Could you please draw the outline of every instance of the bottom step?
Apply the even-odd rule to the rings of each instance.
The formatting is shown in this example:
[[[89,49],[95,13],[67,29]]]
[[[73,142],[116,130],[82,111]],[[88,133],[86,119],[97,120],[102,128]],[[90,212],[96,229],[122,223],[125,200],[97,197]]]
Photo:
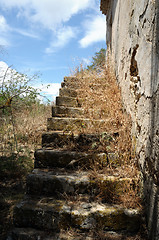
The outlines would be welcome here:
[[[13,230],[10,236],[10,237],[7,238],[7,240],[100,240],[98,239],[105,240],[127,240],[142,239],[138,236],[134,235],[129,235],[125,233],[119,233],[111,231],[112,232],[104,232],[99,230],[95,232],[91,231],[92,232],[82,232],[70,230],[63,231],[63,230],[58,233],[51,234],[47,232],[41,231],[35,229],[29,228],[17,228]]]
[[[78,230],[83,230],[102,229],[108,231],[122,231],[135,232],[139,231],[141,216],[138,210],[132,209],[125,209],[115,205],[111,206],[107,204],[103,204],[96,202],[91,202],[93,203],[79,201],[75,202],[69,201],[61,201],[50,198],[43,198],[38,200],[26,200],[21,203],[15,207],[14,212],[14,220],[15,226],[21,228],[25,227],[29,228],[32,227],[41,230],[53,231],[57,232],[63,229],[74,228]]]

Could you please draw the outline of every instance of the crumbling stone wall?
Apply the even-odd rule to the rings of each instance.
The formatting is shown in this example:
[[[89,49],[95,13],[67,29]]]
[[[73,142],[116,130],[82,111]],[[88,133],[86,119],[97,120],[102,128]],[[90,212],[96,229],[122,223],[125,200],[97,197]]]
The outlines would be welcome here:
[[[111,62],[114,68],[121,90],[123,99],[123,103],[127,112],[131,114],[133,122],[132,135],[133,143],[137,153],[141,170],[143,174],[144,192],[145,195],[147,223],[149,232],[149,238],[157,240],[159,239],[159,160],[159,0],[101,0],[101,9],[107,20],[107,42],[108,52],[111,58]]]

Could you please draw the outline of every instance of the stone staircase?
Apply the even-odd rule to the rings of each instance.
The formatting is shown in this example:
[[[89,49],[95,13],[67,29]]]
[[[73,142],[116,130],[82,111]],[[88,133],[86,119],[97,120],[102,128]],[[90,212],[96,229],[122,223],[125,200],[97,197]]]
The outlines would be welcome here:
[[[108,166],[108,160],[113,157],[103,152],[90,150],[101,144],[101,140],[110,143],[111,137],[106,134],[77,134],[78,130],[91,124],[103,124],[103,120],[92,121],[83,117],[83,110],[81,107],[81,99],[78,99],[76,90],[78,87],[78,80],[74,77],[66,77],[61,85],[59,97],[56,98],[56,105],[52,110],[52,117],[48,119],[47,127],[49,132],[44,133],[42,137],[42,149],[36,150],[35,155],[35,167],[33,172],[27,178],[25,199],[14,208],[13,218],[15,227],[12,231],[8,239],[15,240],[80,240],[85,239],[89,240],[94,239],[120,239],[121,236],[126,236],[130,234],[134,234],[139,230],[141,221],[141,212],[137,209],[127,209],[115,204],[113,196],[119,196],[121,193],[125,184],[133,179],[111,176],[107,176],[103,174],[98,174],[98,178],[95,174],[91,174],[91,170],[94,165]],[[106,197],[102,202],[99,197],[101,187]],[[104,231],[107,237],[101,238],[97,234],[100,230]],[[112,236],[117,238],[110,238]]]

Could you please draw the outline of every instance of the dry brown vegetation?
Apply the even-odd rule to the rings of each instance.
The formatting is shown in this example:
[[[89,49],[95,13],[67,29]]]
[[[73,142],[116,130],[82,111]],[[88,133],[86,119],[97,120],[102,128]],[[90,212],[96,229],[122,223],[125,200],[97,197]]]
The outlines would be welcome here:
[[[8,232],[12,225],[12,215],[13,207],[23,198],[25,191],[25,178],[28,173],[33,169],[33,160],[34,150],[41,145],[41,136],[42,132],[46,131],[46,124],[47,116],[50,117],[51,111],[50,106],[35,104],[28,107],[8,109],[4,113],[3,109],[0,113],[0,239],[5,240],[7,232]]]
[[[33,104],[33,105],[17,109],[10,109],[4,114],[2,110],[0,113],[0,120],[1,124],[0,129],[0,155],[3,156],[9,156],[16,153],[25,154],[33,153],[35,149],[41,145],[41,135],[45,130],[46,132],[46,125],[47,117],[50,117],[51,113],[51,107],[40,104]]]
[[[106,67],[97,71],[93,71],[83,70],[81,65],[81,70],[76,73],[74,73],[77,77],[79,87],[77,88],[79,101],[81,103],[81,107],[84,109],[85,117],[87,118],[99,120],[103,120],[106,122],[99,128],[98,124],[93,124],[87,128],[80,129],[79,132],[86,133],[98,133],[105,132],[110,135],[112,139],[109,145],[103,141],[98,147],[109,155],[114,154],[115,158],[111,159],[108,159],[108,164],[104,167],[98,163],[92,166],[92,176],[96,176],[98,178],[99,173],[103,173],[107,175],[113,175],[119,177],[136,179],[136,187],[132,187],[132,183],[127,183],[123,188],[123,194],[118,198],[118,202],[125,207],[141,207],[140,186],[140,174],[137,165],[134,149],[132,145],[131,132],[131,119],[129,115],[125,112],[122,104],[122,100],[120,90],[113,72],[109,66]],[[101,199],[104,197],[101,188]],[[97,151],[97,149],[92,149],[92,151]]]

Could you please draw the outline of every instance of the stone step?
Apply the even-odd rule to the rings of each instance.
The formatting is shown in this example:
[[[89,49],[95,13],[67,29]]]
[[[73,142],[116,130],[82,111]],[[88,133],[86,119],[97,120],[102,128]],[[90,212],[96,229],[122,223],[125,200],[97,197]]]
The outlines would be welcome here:
[[[78,82],[61,82],[61,87],[64,88],[75,89],[73,90],[80,89],[81,88],[81,84],[80,86]]]
[[[59,106],[74,107],[81,107],[81,105],[78,101],[77,98],[67,97],[56,97],[56,105]]]
[[[56,150],[48,149],[43,148],[35,151],[35,160],[34,162],[35,168],[66,168],[79,167],[79,166],[88,168],[94,161],[99,162],[103,164],[103,166],[107,164],[107,155],[104,153],[86,153],[78,152],[64,151],[60,151]]]
[[[75,76],[65,76],[64,78],[64,82],[73,83],[79,83],[79,78]]]
[[[45,240],[49,239],[47,237],[48,234],[46,232],[38,230],[31,228],[16,228],[14,229],[13,229],[8,239],[7,237],[7,240]],[[52,238],[52,240],[57,240],[57,238]]]
[[[82,116],[84,114],[84,110],[81,108],[66,107],[64,106],[55,106],[53,107],[52,108],[52,117],[69,117],[76,118]]]
[[[77,91],[73,89],[65,88],[60,88],[59,91],[59,96],[62,97],[71,97],[76,98],[77,96]]]
[[[135,187],[135,183],[137,186],[137,180],[129,178],[123,178],[111,176],[105,176],[104,174],[100,174],[93,178],[90,172],[78,171],[59,171],[61,170],[52,171],[35,169],[32,174],[28,175],[26,187],[28,195],[41,196],[50,196],[55,197],[62,198],[66,195],[71,195],[88,194],[90,195],[90,199],[95,199],[96,196],[100,194],[100,191],[102,191],[103,198],[105,196],[107,197],[103,200],[110,202],[109,203],[117,201],[120,195],[124,193],[123,191],[124,187],[129,185],[133,190]]]
[[[77,231],[73,232],[72,230],[62,230],[58,233],[53,232],[53,233],[46,231],[42,231],[31,228],[15,228],[12,232],[10,238],[6,239],[9,240],[93,240],[94,238],[90,236],[88,236],[88,233],[84,231],[79,233],[75,232]],[[121,238],[121,235],[117,235],[120,236]],[[118,240],[120,240],[119,238]]]
[[[141,239],[136,234],[132,234],[131,232],[131,237],[129,233],[110,231],[101,231],[101,229],[96,230],[95,234],[92,230],[91,232],[85,231],[77,231],[77,229],[76,228],[74,232],[72,229],[64,230],[62,230],[58,233],[51,233],[34,229],[32,228],[16,228],[12,231],[11,236],[6,240],[97,240],[101,239],[106,240],[124,240],[137,239]],[[102,238],[100,237],[102,234]]]
[[[97,202],[91,202],[93,203],[79,201],[75,202],[68,201],[62,200],[57,200],[50,198],[42,198],[35,200],[27,199],[17,205],[14,209],[13,218],[15,226],[19,228],[33,228],[41,230],[56,231],[69,228],[69,227],[84,230],[98,229],[119,231],[126,230],[124,231],[134,232],[138,231],[140,227],[141,213],[136,209],[126,209],[119,206],[115,205],[102,204]]]
[[[47,147],[60,148],[67,147],[78,150],[79,151],[86,151],[93,150],[95,151],[100,146],[103,144],[105,145],[103,146],[109,146],[112,141],[115,140],[117,133],[107,134],[109,133],[104,132],[100,134],[74,134],[59,132],[46,132],[42,134],[42,145],[43,147]]]
[[[106,121],[102,120],[96,120],[77,118],[60,118],[54,117],[56,118],[48,118],[47,125],[47,130],[50,131],[50,130],[55,131],[72,132],[74,131],[79,132],[83,129],[86,128],[98,125],[99,130],[102,127]]]

